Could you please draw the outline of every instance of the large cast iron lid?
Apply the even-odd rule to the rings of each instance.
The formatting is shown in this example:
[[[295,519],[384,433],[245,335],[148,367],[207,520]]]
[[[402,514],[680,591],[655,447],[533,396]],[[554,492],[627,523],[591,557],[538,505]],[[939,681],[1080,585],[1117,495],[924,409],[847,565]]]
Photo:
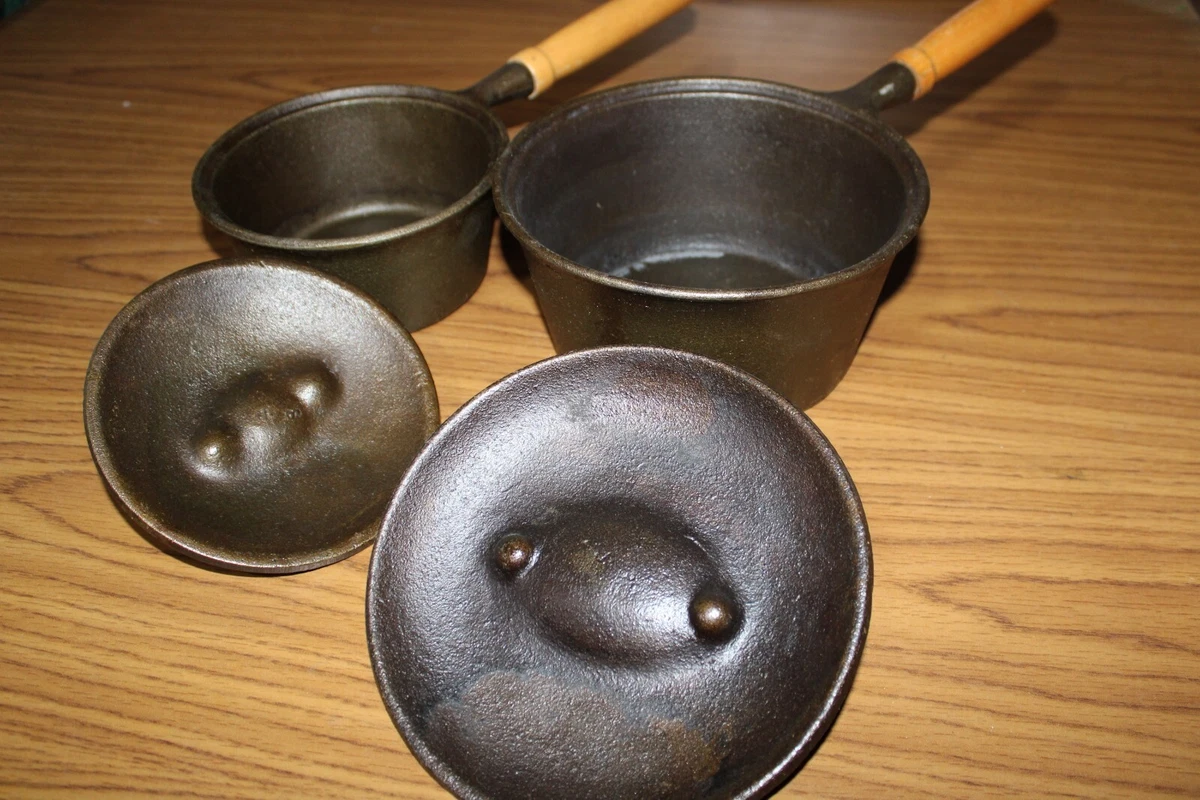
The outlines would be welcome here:
[[[284,573],[324,566],[356,552],[374,539],[391,494],[439,419],[435,392],[426,364],[413,340],[383,308],[348,285],[312,270],[276,260],[218,260],[169,275],[137,296],[114,319],[96,346],[85,384],[85,429],[98,468],[123,512],[156,542],[206,563],[238,571]]]
[[[869,611],[871,567],[867,527],[855,489],[834,449],[808,418],[747,374],[703,357],[654,348],[606,348],[559,356],[518,372],[481,393],[445,424],[414,462],[392,502],[373,555],[367,597],[369,645],[377,680],[390,715],[417,757],[446,787],[463,798],[629,798],[758,797],[780,782],[813,751],[840,708],[863,646]]]

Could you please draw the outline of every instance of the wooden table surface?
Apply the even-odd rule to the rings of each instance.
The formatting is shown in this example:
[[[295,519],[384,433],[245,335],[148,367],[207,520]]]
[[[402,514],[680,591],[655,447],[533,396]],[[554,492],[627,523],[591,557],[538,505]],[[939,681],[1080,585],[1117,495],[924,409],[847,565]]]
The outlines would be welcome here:
[[[843,383],[810,413],[841,453],[860,490],[872,532],[876,572],[871,628],[858,677],[832,734],[779,796],[1200,796],[1200,25],[1186,3],[1064,0],[920,101],[887,114],[925,160],[934,194],[927,220]],[[110,319],[136,293],[167,273],[215,257],[190,200],[190,170],[209,142],[251,112],[298,94],[354,83],[404,82],[459,88],[594,4],[591,0],[394,0],[201,2],[42,0],[0,24],[0,663],[0,794],[7,796],[446,797],[409,754],[380,703],[367,656],[362,607],[369,551],[311,574],[261,579],[208,571],[159,551],[134,531],[111,504],[88,454],[80,395],[89,354]],[[502,118],[515,127],[574,94],[631,79],[725,73],[830,89],[854,82],[952,11],[956,1],[702,2],[535,100],[504,108]],[[502,376],[553,353],[534,301],[494,245],[487,279],[467,306],[416,336],[435,377],[444,415]]]

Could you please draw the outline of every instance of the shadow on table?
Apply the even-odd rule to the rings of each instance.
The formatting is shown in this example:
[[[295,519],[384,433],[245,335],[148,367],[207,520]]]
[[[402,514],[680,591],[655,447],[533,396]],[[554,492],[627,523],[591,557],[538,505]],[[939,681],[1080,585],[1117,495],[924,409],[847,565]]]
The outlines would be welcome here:
[[[16,2],[10,0],[6,3],[0,2],[0,31],[4,30],[14,19],[23,17],[35,8],[43,4],[44,0],[16,0]]]
[[[928,121],[945,113],[1052,41],[1057,34],[1058,22],[1049,12],[1041,12],[1000,42],[934,86],[929,95],[915,102],[902,105],[884,112],[882,119],[907,138],[921,130]],[[1038,105],[1049,105],[1054,97],[1048,94],[1032,98]]]
[[[221,258],[231,258],[239,254],[234,243],[230,237],[214,227],[204,217],[198,217],[201,233],[212,250]]]
[[[920,253],[920,236],[918,235],[896,255],[882,286],[879,298],[875,306],[872,310],[863,334],[864,338],[868,335],[880,308],[894,297],[909,279],[913,272]]]

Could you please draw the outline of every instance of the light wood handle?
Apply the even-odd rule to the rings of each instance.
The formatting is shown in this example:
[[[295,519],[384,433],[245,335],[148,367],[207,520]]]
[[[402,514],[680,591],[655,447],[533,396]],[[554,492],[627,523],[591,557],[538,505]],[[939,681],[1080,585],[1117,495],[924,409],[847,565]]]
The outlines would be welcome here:
[[[992,46],[1050,4],[1054,0],[975,0],[936,28],[916,44],[898,52],[891,60],[905,65],[917,79],[914,99],[924,95],[939,81]]]
[[[611,0],[566,26],[538,44],[518,52],[509,61],[523,64],[533,76],[535,87],[530,97],[536,97],[560,79],[576,71],[674,13],[690,4],[691,0]]]

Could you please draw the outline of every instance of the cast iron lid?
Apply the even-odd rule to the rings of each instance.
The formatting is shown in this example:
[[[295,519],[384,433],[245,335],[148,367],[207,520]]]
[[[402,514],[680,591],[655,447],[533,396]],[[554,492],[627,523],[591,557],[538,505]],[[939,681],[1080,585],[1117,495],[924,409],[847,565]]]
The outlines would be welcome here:
[[[575,352],[535,364],[489,387],[449,420],[419,454],[392,501],[372,558],[367,597],[368,638],[374,670],[386,707],[414,754],[443,785],[463,798],[630,798],[759,797],[783,780],[813,752],[844,700],[866,636],[872,566],[867,527],[855,489],[835,450],[806,416],[744,372],[700,356],[656,348],[619,347]]]
[[[173,274],[150,286],[118,313],[96,346],[85,382],[85,430],[98,468],[121,510],[155,542],[213,566],[247,572],[288,573],[324,566],[358,551],[374,539],[390,495],[440,419],[432,379],[416,344],[392,316],[357,289],[314,270],[268,258],[208,262]]]

